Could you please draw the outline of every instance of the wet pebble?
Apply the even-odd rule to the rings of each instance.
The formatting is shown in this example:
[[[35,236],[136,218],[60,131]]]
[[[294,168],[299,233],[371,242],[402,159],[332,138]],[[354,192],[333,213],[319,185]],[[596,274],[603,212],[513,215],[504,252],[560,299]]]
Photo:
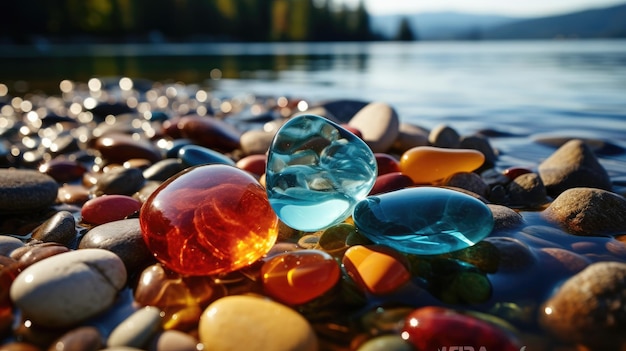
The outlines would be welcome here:
[[[24,246],[24,245],[23,241],[15,237],[10,236],[6,235],[0,235],[0,255],[5,256],[9,256],[14,250]]]
[[[400,160],[400,171],[413,179],[416,184],[432,184],[442,180],[458,172],[472,172],[481,166],[484,161],[484,156],[478,151],[474,150],[454,149],[425,146],[410,149],[403,153]]]
[[[70,204],[79,204],[81,205],[90,199],[90,194],[89,190],[85,187],[81,185],[64,184],[59,188],[57,196],[57,200],[59,203]]]
[[[624,311],[626,300],[624,292],[626,288],[626,264],[615,262],[599,262],[591,265],[566,281],[542,307],[540,311],[540,321],[543,327],[563,340],[576,343],[582,344],[593,349],[611,349],[623,347],[626,343],[626,338],[623,331],[626,326],[626,315]]]
[[[54,159],[46,163],[45,163],[38,168],[40,172],[50,176],[60,183],[70,182],[76,180],[80,179],[86,171],[86,167],[76,161],[72,160],[64,159]]]
[[[471,172],[458,172],[445,179],[442,184],[446,186],[459,188],[467,190],[472,192],[482,197],[488,197],[490,189],[489,187],[478,174]]]
[[[494,236],[492,237],[485,238],[486,241],[494,245],[498,249],[500,256],[498,272],[519,272],[528,270],[529,268],[537,263],[537,258],[535,254],[528,245],[517,239],[506,237],[498,237]]]
[[[82,221],[92,225],[97,225],[123,219],[140,210],[142,204],[137,200],[129,196],[123,195],[105,195],[94,198],[86,202],[83,206],[81,210]]]
[[[101,154],[102,158],[109,163],[121,164],[131,159],[146,159],[153,163],[163,159],[160,151],[152,144],[145,140],[137,140],[130,135],[118,133],[113,133],[97,138],[93,144],[94,148]]]
[[[567,189],[578,187],[587,187],[611,190],[612,186],[610,178],[607,172],[599,162],[597,157],[585,142],[579,139],[573,139],[564,144],[546,159],[538,166],[538,172],[546,188],[549,195],[555,197]]]
[[[506,187],[508,195],[508,201],[509,205],[517,207],[537,208],[549,202],[546,189],[541,179],[537,173],[525,173],[514,178]]]
[[[429,134],[428,139],[431,146],[445,148],[460,148],[460,136],[458,132],[453,128],[445,124],[441,124],[432,129]]]
[[[399,125],[399,119],[395,109],[386,103],[376,102],[372,102],[367,105],[357,112],[349,121],[349,126],[355,128],[361,132],[362,138],[374,153],[381,152],[386,152],[395,141],[398,135]]]
[[[153,181],[164,181],[173,176],[184,169],[186,169],[180,159],[174,158],[168,158],[157,162],[152,165],[143,171],[143,176],[146,180]]]
[[[51,177],[34,170],[16,169],[0,169],[0,213],[18,212],[22,212],[44,208],[54,204],[57,196],[58,188],[57,182]]]
[[[356,283],[361,288],[371,294],[378,295],[383,295],[391,293],[398,289],[408,281],[411,276],[406,264],[402,262],[401,256],[388,248],[384,247],[366,246],[356,245],[349,248],[343,257],[342,261],[347,273]]]
[[[181,118],[177,126],[181,133],[182,137],[190,140],[197,144],[208,148],[225,152],[229,152],[239,148],[241,133],[229,124],[220,119],[208,116],[189,115]]]
[[[494,226],[493,233],[503,230],[515,228],[520,226],[524,224],[524,220],[521,214],[510,208],[506,206],[493,204],[486,205],[489,207],[492,213],[494,220]]]
[[[61,328],[75,325],[106,310],[113,304],[118,293],[126,283],[127,275],[124,265],[117,255],[106,250],[96,249],[85,249],[63,253],[46,258],[31,265],[19,274],[11,286],[10,295],[13,302],[34,324],[46,327]]]
[[[151,339],[146,349],[149,351],[199,351],[199,341],[194,337],[189,334],[176,330],[167,330],[156,334],[156,336]]]
[[[155,307],[150,306],[146,306],[134,312],[112,330],[108,338],[107,343],[107,347],[119,347],[121,346],[134,347],[142,350],[148,342],[161,328],[161,310]]]
[[[90,229],[82,238],[78,247],[80,249],[94,248],[105,249],[118,255],[122,260],[128,272],[131,273],[144,268],[145,264],[152,261],[153,256],[143,239],[140,224],[137,218],[114,221],[99,225]]]
[[[241,148],[244,154],[246,155],[265,154],[269,148],[274,137],[276,131],[271,132],[263,130],[251,130],[244,132],[241,136]]]
[[[280,351],[318,351],[318,338],[308,321],[295,311],[279,303],[257,297],[240,295],[224,297],[214,302],[206,308],[200,319],[198,330],[200,340],[205,346],[214,351],[228,351],[232,350],[263,351],[269,350]],[[245,334],[245,338],[240,337]]]
[[[183,166],[188,167],[209,164],[224,164],[234,166],[235,162],[230,158],[219,152],[197,145],[187,145],[179,149],[178,158],[182,161]]]
[[[97,328],[90,326],[82,326],[71,330],[60,337],[52,343],[48,349],[48,351],[96,351],[100,350],[105,346],[104,343],[103,337]]]
[[[132,168],[116,167],[106,172],[99,177],[95,186],[94,192],[96,196],[109,195],[131,195],[140,189],[145,182],[142,170],[138,168]]]
[[[76,221],[73,214],[67,211],[59,211],[32,232],[31,238],[37,240],[44,242],[52,242],[59,243],[66,246],[70,246],[76,239]]]
[[[562,226],[567,231],[573,234],[580,235],[594,235],[621,234],[626,232],[626,199],[621,196],[611,192],[599,189],[589,188],[575,188],[564,191],[541,213],[543,217]]]

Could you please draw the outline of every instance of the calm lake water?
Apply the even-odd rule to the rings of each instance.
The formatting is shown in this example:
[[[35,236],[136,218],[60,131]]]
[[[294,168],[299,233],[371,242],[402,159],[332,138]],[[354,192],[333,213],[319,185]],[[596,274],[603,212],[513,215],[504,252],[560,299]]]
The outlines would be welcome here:
[[[53,93],[58,93],[58,82],[64,78],[84,82],[93,77],[124,76],[160,81],[179,81],[189,84],[209,85],[225,94],[249,93],[300,97],[313,101],[342,98],[387,102],[394,106],[403,120],[429,127],[444,123],[464,134],[490,128],[508,136],[491,139],[501,153],[500,166],[519,165],[533,167],[555,149],[535,141],[544,135],[598,139],[626,149],[626,40],[575,41],[430,42],[407,43],[229,44],[104,45],[87,47],[42,45],[39,49],[0,49],[0,80],[11,87],[17,80],[23,89],[40,89]],[[602,156],[602,162],[615,178],[626,178],[626,157],[624,153],[613,152]]]

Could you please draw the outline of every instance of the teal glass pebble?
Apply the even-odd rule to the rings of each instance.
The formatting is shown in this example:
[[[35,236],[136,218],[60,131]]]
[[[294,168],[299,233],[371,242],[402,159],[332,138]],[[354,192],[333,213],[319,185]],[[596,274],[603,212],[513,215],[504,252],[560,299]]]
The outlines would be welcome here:
[[[377,196],[370,196],[355,205],[353,216],[354,222],[359,232],[377,244],[386,245],[405,253],[424,255],[442,254],[462,249],[474,245],[491,233],[494,224],[492,212],[484,203],[469,195],[449,189],[433,187],[418,187],[399,190]]]
[[[269,149],[266,171],[266,189],[270,204],[279,218],[289,227],[303,231],[317,231],[339,223],[351,215],[355,204],[366,197],[374,184],[377,172],[376,160],[372,151],[360,138],[325,118],[314,115],[300,115],[289,120],[278,130]]]
[[[197,145],[185,145],[180,148],[178,152],[178,158],[180,159],[184,166],[188,167],[212,164],[223,164],[233,166],[235,166],[235,162],[230,158],[221,153],[208,148]]]

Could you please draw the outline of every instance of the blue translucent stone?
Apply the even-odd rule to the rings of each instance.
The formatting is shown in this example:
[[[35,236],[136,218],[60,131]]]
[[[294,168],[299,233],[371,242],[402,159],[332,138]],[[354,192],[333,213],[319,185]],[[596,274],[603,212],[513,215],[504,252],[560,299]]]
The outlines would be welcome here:
[[[301,115],[291,119],[280,128],[275,136],[269,149],[266,172],[266,188],[270,204],[280,219],[287,225],[295,229],[305,231],[315,231],[340,223],[351,215],[355,204],[366,197],[374,184],[377,172],[376,159],[370,148],[358,137],[334,123],[322,117],[313,115]]]
[[[202,146],[194,145],[185,145],[180,148],[178,152],[178,157],[185,166],[189,167],[201,165],[216,164],[223,164],[235,166],[235,162],[230,158],[221,153]]]
[[[406,253],[425,255],[441,254],[465,248],[473,245],[489,235],[493,228],[494,223],[491,211],[484,203],[473,197],[463,193],[443,188],[429,187],[419,187],[399,190],[377,196],[371,196],[361,201],[355,206],[353,216],[354,222],[359,232],[378,244],[386,245]]]

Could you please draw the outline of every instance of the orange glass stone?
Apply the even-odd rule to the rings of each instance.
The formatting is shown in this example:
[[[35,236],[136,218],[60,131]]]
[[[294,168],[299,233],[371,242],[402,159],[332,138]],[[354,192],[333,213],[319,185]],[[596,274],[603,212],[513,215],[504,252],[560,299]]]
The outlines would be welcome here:
[[[406,283],[410,278],[410,274],[406,266],[392,254],[390,249],[380,247],[356,245],[349,248],[344,255],[342,262],[348,274],[355,282],[359,286],[370,293],[376,295],[382,295],[391,293]]]
[[[418,146],[405,151],[400,160],[400,169],[402,173],[408,176],[417,184],[431,184],[459,172],[470,172],[475,170],[481,166],[484,162],[485,156],[479,151],[471,149],[453,149],[424,146]]]
[[[140,213],[140,222],[145,242],[156,258],[170,269],[185,275],[207,275],[231,272],[250,265],[268,252],[275,242],[278,234],[278,220],[268,201],[265,190],[252,175],[233,166],[217,164],[194,167],[182,172],[163,183],[145,202]]]
[[[195,326],[203,311],[211,302],[225,295],[225,291],[223,287],[216,285],[211,277],[201,276],[183,276],[164,267],[159,262],[144,269],[139,279],[134,292],[134,301],[143,306],[154,306],[160,308],[163,312],[163,329],[170,329],[185,330]]]
[[[287,305],[300,305],[321,296],[335,286],[340,278],[340,267],[330,254],[317,250],[301,250],[286,253],[275,256],[264,263],[261,270],[264,291],[271,297]]]

